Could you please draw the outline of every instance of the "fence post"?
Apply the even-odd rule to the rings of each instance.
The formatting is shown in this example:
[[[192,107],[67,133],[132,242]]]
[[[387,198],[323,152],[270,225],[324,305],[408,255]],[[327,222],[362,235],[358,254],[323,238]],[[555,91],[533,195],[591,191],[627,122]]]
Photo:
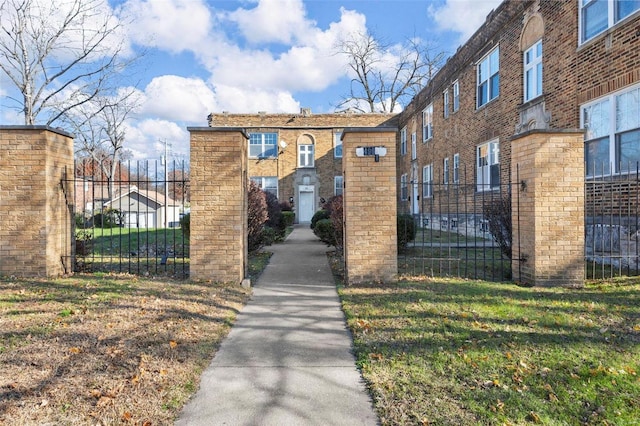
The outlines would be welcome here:
[[[346,128],[343,133],[343,166],[344,186],[343,190],[345,278],[348,285],[366,281],[378,281],[387,282],[395,280],[397,276],[397,197],[396,170],[396,130],[388,128]],[[385,155],[380,154],[383,150],[375,151],[376,146],[386,149]]]
[[[245,279],[248,275],[247,212],[247,187],[248,183],[247,166],[247,143],[248,137],[242,129],[204,127],[206,128],[187,128],[190,132],[191,168],[191,219],[190,242],[190,277],[196,280],[210,280],[216,282],[246,283]]]
[[[581,130],[533,130],[516,136],[512,140],[511,168],[512,176],[516,179],[514,191],[520,191],[512,197],[512,229],[513,233],[512,268],[514,280],[523,284],[539,286],[565,286],[572,287],[584,285],[584,244],[585,238],[584,229],[584,136]]]
[[[62,131],[42,126],[0,126],[0,275],[33,276],[53,277],[72,272],[72,245],[74,241],[71,231],[73,190],[73,137]]]

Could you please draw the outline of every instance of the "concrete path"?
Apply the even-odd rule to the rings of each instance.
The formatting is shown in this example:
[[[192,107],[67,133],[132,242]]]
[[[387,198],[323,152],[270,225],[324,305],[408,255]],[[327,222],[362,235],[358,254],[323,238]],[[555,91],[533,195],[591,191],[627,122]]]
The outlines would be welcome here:
[[[269,247],[274,253],[266,269],[255,285],[252,298],[239,315],[235,324],[210,365],[202,375],[200,389],[183,410],[176,425],[377,425],[378,421],[352,355],[351,338],[348,332],[326,256],[327,246],[320,242],[305,224],[296,227],[285,243]]]

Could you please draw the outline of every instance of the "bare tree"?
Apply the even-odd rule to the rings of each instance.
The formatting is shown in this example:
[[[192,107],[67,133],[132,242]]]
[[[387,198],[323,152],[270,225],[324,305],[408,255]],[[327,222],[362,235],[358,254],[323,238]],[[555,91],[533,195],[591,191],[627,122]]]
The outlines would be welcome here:
[[[114,190],[114,178],[120,173],[121,161],[126,160],[129,155],[128,151],[124,149],[126,121],[134,112],[138,105],[134,90],[122,92],[118,97],[106,97],[100,96],[94,97],[88,102],[78,107],[71,113],[64,114],[63,120],[72,130],[76,136],[75,140],[76,146],[76,156],[90,158],[100,170],[100,174],[105,178],[108,184],[108,195],[111,200]]]
[[[112,13],[107,0],[0,0],[0,69],[19,90],[21,98],[11,97],[23,112],[25,125],[42,124],[50,125],[71,110],[112,89],[109,85],[114,77],[126,67],[122,59],[124,43],[120,35],[122,24]]]
[[[369,33],[353,33],[348,37],[341,40],[337,47],[339,53],[348,56],[348,66],[355,75],[351,80],[350,91],[338,105],[338,109],[350,108],[362,112],[394,112],[398,106],[420,91],[433,76],[441,64],[445,56],[444,52],[434,53],[435,49],[416,38],[408,39],[403,45],[389,45]]]

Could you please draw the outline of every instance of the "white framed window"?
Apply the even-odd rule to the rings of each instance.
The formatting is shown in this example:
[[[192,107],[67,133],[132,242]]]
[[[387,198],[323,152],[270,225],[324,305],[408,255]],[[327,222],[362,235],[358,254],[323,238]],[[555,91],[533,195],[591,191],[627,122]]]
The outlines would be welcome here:
[[[581,107],[581,126],[586,130],[585,137],[585,151],[586,173],[587,177],[606,175],[613,173],[622,174],[630,172],[635,172],[640,165],[640,85],[636,85],[630,88],[615,92]]]
[[[262,158],[277,157],[278,153],[277,148],[278,133],[251,133],[249,136],[249,158]]]
[[[453,112],[455,112],[459,110],[460,104],[460,98],[459,81],[455,81],[452,86],[453,90]]]
[[[429,164],[424,166],[422,172],[422,194],[423,198],[429,198],[433,197],[433,165]]]
[[[477,65],[477,107],[479,108],[499,96],[499,47],[496,48],[484,57]]]
[[[314,145],[310,144],[299,144],[298,147],[298,166],[301,168],[309,168],[314,167]]]
[[[400,155],[402,156],[406,155],[407,151],[407,130],[406,126],[401,129],[400,136]]]
[[[640,1],[636,0],[578,0],[580,5],[579,13],[580,15],[579,23],[580,27],[580,42],[583,43],[602,33],[608,29],[614,26],[632,14],[640,9]]]
[[[496,140],[479,145],[476,149],[477,179],[476,183],[478,192],[491,190],[499,187],[500,183],[499,154],[499,142]]]
[[[460,156],[457,152],[453,157],[453,183],[455,184],[459,184],[460,180],[460,171],[459,173],[460,165]]]
[[[412,151],[411,152],[411,156],[412,160],[413,160],[417,159],[417,137],[415,132],[413,132],[411,136],[411,147]]]
[[[335,176],[334,179],[334,195],[342,195],[343,193],[343,187],[344,189],[343,183],[344,181],[343,176]]]
[[[542,59],[542,40],[540,40],[524,52],[523,62],[524,64],[524,101],[527,102],[537,97],[542,95],[542,80],[543,76]]]
[[[334,135],[333,145],[334,149],[334,158],[342,158],[343,154],[342,149],[343,149],[342,138],[342,132],[335,132]]]
[[[448,185],[449,183],[449,159],[448,157],[443,159],[443,183],[444,185]]]
[[[443,116],[444,118],[448,118],[449,114],[449,92],[448,87],[443,93]]]
[[[433,104],[429,104],[423,111],[422,114],[423,136],[423,142],[425,142],[433,137]]]
[[[403,201],[407,201],[408,199],[408,175],[406,174],[402,174],[400,180],[400,192],[401,200]]]
[[[258,185],[263,191],[273,193],[278,198],[278,176],[254,176],[249,179]]]

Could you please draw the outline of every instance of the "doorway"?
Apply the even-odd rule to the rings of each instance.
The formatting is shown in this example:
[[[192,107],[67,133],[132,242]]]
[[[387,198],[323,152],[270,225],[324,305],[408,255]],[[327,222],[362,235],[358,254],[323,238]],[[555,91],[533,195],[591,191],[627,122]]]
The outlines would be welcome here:
[[[298,218],[298,223],[310,223],[313,216],[315,212],[314,205],[315,194],[314,193],[314,187],[307,185],[301,185],[299,188]]]

